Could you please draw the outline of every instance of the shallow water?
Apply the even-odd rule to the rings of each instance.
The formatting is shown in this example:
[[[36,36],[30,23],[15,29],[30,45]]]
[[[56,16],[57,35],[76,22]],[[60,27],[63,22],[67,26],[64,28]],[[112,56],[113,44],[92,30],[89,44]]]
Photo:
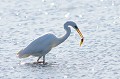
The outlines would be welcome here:
[[[0,79],[120,79],[120,42],[119,44],[120,38],[120,1],[118,0],[72,0],[74,1],[68,0],[63,1],[59,0],[38,0],[34,1],[26,0],[0,0]],[[33,64],[38,58],[32,57],[27,58],[23,59],[16,58],[16,53],[20,50],[25,47],[31,42],[35,39],[49,32],[53,33],[58,37],[65,34],[63,27],[63,25],[67,20],[71,20],[75,21],[82,32],[85,38],[84,44],[80,48],[79,44],[80,39],[79,36],[73,28],[69,38],[63,43],[57,47],[53,49],[46,56],[47,65]]]

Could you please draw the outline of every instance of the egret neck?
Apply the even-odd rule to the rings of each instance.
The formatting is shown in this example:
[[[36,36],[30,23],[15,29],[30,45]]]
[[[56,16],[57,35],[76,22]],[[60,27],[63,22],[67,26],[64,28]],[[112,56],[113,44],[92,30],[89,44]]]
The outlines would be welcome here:
[[[70,21],[66,22],[64,25],[64,29],[66,30],[66,34],[62,37],[57,39],[55,43],[55,47],[56,46],[60,44],[66,40],[69,36],[71,32],[71,28],[69,26],[73,27],[79,34],[82,39],[81,38],[80,47],[82,45],[84,38],[82,34],[77,26],[74,22]]]
[[[65,41],[69,36],[71,32],[70,26],[69,28],[68,25],[66,26],[64,26],[65,31],[66,29],[66,34],[60,38],[59,37],[59,42],[56,44],[58,45]]]

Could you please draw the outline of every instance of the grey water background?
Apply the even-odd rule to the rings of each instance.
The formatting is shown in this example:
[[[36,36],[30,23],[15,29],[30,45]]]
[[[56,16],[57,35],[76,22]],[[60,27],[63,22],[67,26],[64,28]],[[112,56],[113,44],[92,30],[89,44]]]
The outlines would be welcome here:
[[[0,79],[120,79],[120,0],[0,0]],[[63,43],[57,47],[53,49],[46,56],[46,61],[48,62],[47,66],[31,64],[38,59],[34,57],[24,58],[26,59],[20,59],[16,57],[16,53],[20,50],[24,48],[31,42],[37,38],[45,34],[50,32],[54,34],[59,37],[65,34],[63,24],[69,20],[75,21],[82,32],[85,38],[84,43],[82,47],[79,46],[80,38],[76,31],[71,27],[72,31],[70,37]]]

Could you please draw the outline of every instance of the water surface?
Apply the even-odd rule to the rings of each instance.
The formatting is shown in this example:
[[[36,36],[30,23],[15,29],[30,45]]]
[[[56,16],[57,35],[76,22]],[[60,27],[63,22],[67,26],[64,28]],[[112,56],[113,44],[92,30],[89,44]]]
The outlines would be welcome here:
[[[76,0],[71,1],[71,0],[35,0],[36,1],[30,0],[0,0],[0,79],[120,79],[120,42],[119,44],[120,38],[120,1],[118,0]],[[73,28],[71,34],[69,38],[63,43],[54,49],[46,55],[46,61],[49,63],[46,65],[32,64],[38,59],[34,57],[30,57],[25,59],[20,59],[16,57],[16,53],[23,48],[24,48],[31,42],[37,38],[45,34],[50,32],[54,34],[59,37],[65,34],[64,30],[63,25],[67,20],[71,20],[75,21],[82,32],[85,38],[83,46],[81,48],[79,45],[80,38],[76,31]]]

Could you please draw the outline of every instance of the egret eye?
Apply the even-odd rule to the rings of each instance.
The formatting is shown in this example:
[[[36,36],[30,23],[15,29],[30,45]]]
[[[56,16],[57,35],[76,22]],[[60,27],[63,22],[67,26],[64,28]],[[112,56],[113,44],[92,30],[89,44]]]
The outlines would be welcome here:
[[[78,27],[76,26],[73,27],[76,29],[78,29]]]

